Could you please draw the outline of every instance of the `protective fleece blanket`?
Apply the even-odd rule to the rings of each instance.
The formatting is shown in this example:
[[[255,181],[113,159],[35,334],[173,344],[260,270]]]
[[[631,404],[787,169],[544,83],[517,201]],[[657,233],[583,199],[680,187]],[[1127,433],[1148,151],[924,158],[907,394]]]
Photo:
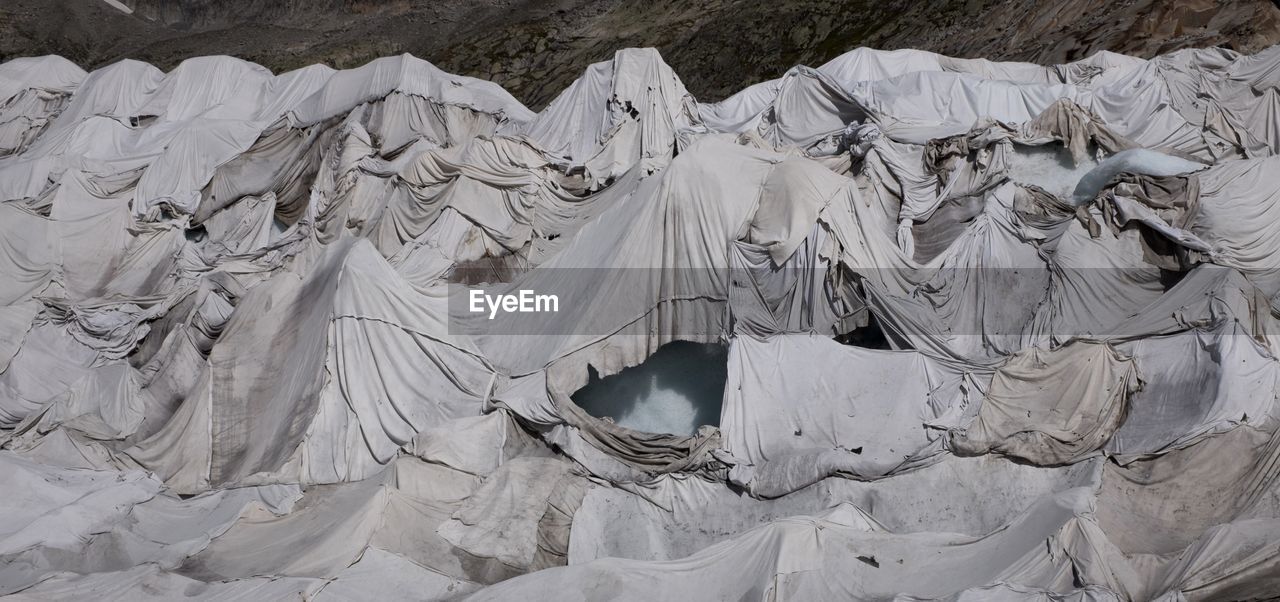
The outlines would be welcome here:
[[[818,67],[799,66],[714,104],[697,101],[654,49],[625,49],[587,71],[538,114],[491,82],[450,74],[407,54],[340,71],[318,65],[280,74],[228,56],[189,59],[168,73],[129,59],[89,73],[56,56],[0,63],[0,485],[0,596],[17,600],[145,599],[814,600],[1224,600],[1273,598],[1280,590],[1280,322],[1280,46],[1249,57],[1224,49],[1186,50],[1147,60],[1103,52],[1072,64],[1044,66],[858,48]]]

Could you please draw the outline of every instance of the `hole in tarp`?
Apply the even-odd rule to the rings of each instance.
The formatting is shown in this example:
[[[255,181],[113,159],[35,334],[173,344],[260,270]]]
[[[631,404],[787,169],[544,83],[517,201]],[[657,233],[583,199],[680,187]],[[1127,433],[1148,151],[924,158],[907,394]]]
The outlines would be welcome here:
[[[206,229],[203,224],[190,227],[185,230],[185,236],[188,241],[195,242],[202,242],[208,238],[208,234]]]
[[[868,313],[868,323],[851,331],[835,336],[836,341],[842,344],[862,348],[878,350],[892,350],[893,348],[873,314]]]
[[[1081,178],[1097,166],[1097,162],[1091,159],[1085,159],[1078,167],[1074,162],[1068,149],[1060,144],[1049,144],[1041,146],[1030,146],[1014,145],[1015,152],[1008,154],[1008,175],[1013,181],[1026,185],[1034,185],[1064,200],[1071,198],[1076,186]]]
[[[1142,240],[1144,256],[1144,260],[1160,268],[1160,283],[1166,292],[1174,287],[1186,276],[1189,265],[1186,249],[1142,223],[1136,226]]]
[[[510,283],[518,276],[528,271],[527,263],[520,256],[512,254],[498,256],[487,255],[474,260],[466,260],[457,262],[447,275],[447,282],[464,284],[469,286],[498,283]]]
[[[1184,271],[1179,271],[1169,270],[1161,268],[1159,278],[1161,284],[1164,291],[1167,292],[1183,280],[1187,273]]]
[[[612,419],[618,425],[640,431],[681,435],[693,435],[701,425],[718,426],[724,387],[727,380],[728,346],[720,344],[703,344],[679,341],[662,346],[643,363],[601,379],[594,369],[589,367],[589,383],[570,396],[574,403],[593,416]]]

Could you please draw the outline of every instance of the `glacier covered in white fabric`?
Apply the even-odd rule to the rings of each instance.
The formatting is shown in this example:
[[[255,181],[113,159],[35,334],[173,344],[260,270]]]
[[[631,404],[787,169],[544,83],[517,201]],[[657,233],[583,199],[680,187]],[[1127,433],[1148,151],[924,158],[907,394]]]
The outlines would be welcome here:
[[[57,56],[0,63],[0,588],[16,599],[318,599],[1203,600],[1264,598],[1280,591],[1280,321],[1280,46],[1249,57],[1223,49],[1186,50],[1147,60],[1106,53],[1055,67],[951,58],[921,51],[856,49],[818,68],[799,66],[715,104],[698,103],[654,49],[624,50],[593,67],[537,114],[493,83],[449,74],[407,54],[341,72],[320,65],[280,74],[231,57],[192,58],[168,73],[128,59],[88,74]],[[558,311],[492,317],[463,310],[471,291],[555,293]],[[662,360],[664,345],[724,344],[726,355]]]

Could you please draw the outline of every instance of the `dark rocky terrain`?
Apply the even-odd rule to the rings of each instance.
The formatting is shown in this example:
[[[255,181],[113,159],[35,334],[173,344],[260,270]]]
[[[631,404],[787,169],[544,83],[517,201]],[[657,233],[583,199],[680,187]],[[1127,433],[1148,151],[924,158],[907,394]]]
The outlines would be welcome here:
[[[1105,49],[1147,57],[1179,48],[1219,45],[1250,53],[1280,41],[1280,8],[1268,0],[792,0],[655,0],[640,2],[601,0],[119,0],[134,11],[129,15],[101,0],[5,0],[0,5],[0,59],[56,52],[91,69],[128,56],[168,69],[190,55],[231,54],[282,71],[321,61],[340,68],[355,66],[379,56],[409,52],[453,72],[487,78],[500,83],[533,108],[540,107],[577,77],[587,64],[609,58],[617,48],[656,46],[700,100],[717,100],[751,83],[775,77],[794,64],[817,65],[855,46],[927,49],[955,56],[1054,63],[1074,60]]]

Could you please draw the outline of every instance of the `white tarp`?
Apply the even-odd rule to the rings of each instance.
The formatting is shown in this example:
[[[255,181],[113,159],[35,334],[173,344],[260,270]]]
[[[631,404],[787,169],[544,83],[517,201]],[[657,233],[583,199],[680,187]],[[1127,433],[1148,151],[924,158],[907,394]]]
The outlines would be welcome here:
[[[1245,57],[1227,49],[1187,50],[1146,60],[1103,52],[1072,64],[1044,66],[859,48],[818,67],[798,66],[715,104],[699,103],[655,49],[626,49],[595,65],[538,114],[493,83],[446,73],[415,56],[386,57],[347,71],[317,65],[281,74],[233,57],[190,58],[168,73],[128,59],[89,73],[56,56],[0,63],[0,485],[0,596],[15,599],[318,599],[1189,600],[1266,598],[1280,591],[1280,362],[1275,300],[1280,291],[1280,47]],[[640,432],[577,404],[599,382],[623,383],[664,345],[716,345],[677,374],[651,373],[615,404],[628,416],[678,411],[714,422],[680,433]],[[556,295],[555,311],[470,310],[473,293]],[[697,397],[687,375],[714,391]]]

